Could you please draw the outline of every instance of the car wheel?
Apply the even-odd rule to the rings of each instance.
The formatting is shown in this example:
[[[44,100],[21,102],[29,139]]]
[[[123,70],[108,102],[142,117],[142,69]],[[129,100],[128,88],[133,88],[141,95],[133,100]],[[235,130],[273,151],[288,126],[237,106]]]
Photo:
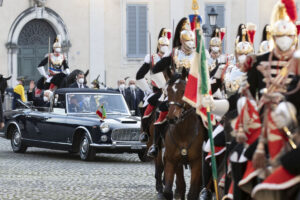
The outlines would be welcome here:
[[[82,139],[80,143],[79,152],[79,153],[81,160],[88,161],[92,161],[94,159],[95,155],[96,154],[94,149],[90,146],[90,142],[91,143],[88,137],[85,135]]]
[[[12,131],[11,141],[11,145],[14,152],[17,153],[22,153],[26,152],[27,148],[27,146],[26,146],[22,143],[21,134],[17,128],[14,128]]]
[[[139,152],[138,151],[138,156],[141,162],[149,162],[153,159],[147,155],[147,150],[145,150],[147,149],[143,150]]]

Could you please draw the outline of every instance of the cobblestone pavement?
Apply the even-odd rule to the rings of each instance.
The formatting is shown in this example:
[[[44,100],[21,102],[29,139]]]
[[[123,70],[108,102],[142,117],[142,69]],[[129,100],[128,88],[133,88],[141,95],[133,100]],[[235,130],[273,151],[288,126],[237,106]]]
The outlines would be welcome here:
[[[85,162],[80,160],[78,155],[72,155],[66,152],[34,148],[28,148],[27,152],[23,154],[19,154],[13,153],[10,145],[10,141],[0,137],[0,200],[13,199],[13,200],[22,199],[43,200],[78,199],[82,200],[89,199],[109,200],[130,199],[138,200],[149,199],[156,199],[154,172],[154,167],[152,163],[144,163],[140,162],[138,156],[134,154],[98,154],[94,162]],[[185,173],[190,173],[186,170]]]

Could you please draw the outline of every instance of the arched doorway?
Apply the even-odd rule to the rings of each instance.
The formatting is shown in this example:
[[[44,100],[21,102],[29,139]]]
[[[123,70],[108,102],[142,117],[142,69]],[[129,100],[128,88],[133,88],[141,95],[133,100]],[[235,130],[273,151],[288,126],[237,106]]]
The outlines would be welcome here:
[[[27,85],[29,80],[38,80],[40,75],[37,69],[38,65],[48,52],[49,50],[49,38],[50,40],[50,50],[56,36],[55,32],[51,25],[45,20],[39,19],[35,19],[28,22],[23,28],[20,33],[18,40],[18,45],[19,49],[18,54],[18,76],[25,76],[27,81],[26,80],[25,86]]]
[[[72,46],[69,40],[69,36],[66,25],[61,17],[53,10],[49,8],[45,7],[32,7],[23,11],[15,20],[12,25],[10,29],[6,46],[8,54],[8,74],[13,75],[9,83],[10,86],[14,86],[16,79],[18,75],[26,75],[30,72],[23,72],[21,71],[29,68],[22,67],[24,64],[19,64],[20,60],[23,63],[25,62],[30,63],[32,75],[28,76],[28,78],[36,76],[33,74],[38,74],[36,68],[39,62],[39,59],[44,57],[44,56],[48,51],[49,33],[46,34],[46,39],[41,39],[42,45],[45,45],[47,50],[41,52],[35,51],[36,53],[30,52],[27,48],[27,53],[25,46],[28,46],[25,44],[32,44],[28,42],[21,42],[21,32],[26,30],[30,30],[26,33],[27,36],[32,34],[36,36],[39,35],[32,31],[38,29],[32,28],[25,29],[25,26],[49,27],[45,29],[41,28],[39,31],[47,32],[50,29],[53,34],[54,31],[54,35],[59,34],[62,36],[62,48],[64,53],[68,57],[69,48]],[[36,59],[36,61],[33,61],[32,56],[27,56],[26,53],[31,55],[35,54],[38,55],[42,55],[42,57]],[[51,43],[54,41],[51,39]]]

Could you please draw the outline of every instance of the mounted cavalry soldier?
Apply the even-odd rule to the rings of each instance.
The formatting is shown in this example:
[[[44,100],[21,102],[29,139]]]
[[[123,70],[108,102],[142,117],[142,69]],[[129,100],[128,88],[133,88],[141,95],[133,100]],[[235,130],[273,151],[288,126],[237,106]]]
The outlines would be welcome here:
[[[136,75],[136,84],[145,94],[145,101],[143,106],[144,112],[142,119],[143,132],[140,137],[141,142],[147,142],[149,137],[145,126],[148,126],[148,120],[151,115],[154,111],[160,101],[159,99],[162,95],[162,90],[166,84],[166,78],[162,72],[158,73],[153,73],[152,71],[156,63],[160,61],[162,57],[169,53],[169,45],[170,33],[168,29],[162,28],[159,34],[158,41],[157,49],[155,54],[151,55],[151,54],[146,55],[144,63],[138,71]],[[150,75],[151,83],[152,87],[150,87],[145,77],[150,70]]]
[[[61,85],[62,82],[65,77],[70,74],[70,72],[68,64],[66,58],[62,52],[61,41],[61,37],[62,36],[58,35],[54,44],[53,45],[53,52],[48,54],[48,56],[44,58],[41,62],[38,67],[38,70],[45,80],[45,85],[43,89],[48,89],[53,90]],[[45,67],[48,63],[48,72],[50,73],[46,73],[45,68]]]
[[[151,71],[155,74],[164,72],[170,76],[174,73],[178,73],[181,74],[184,70],[186,74],[191,66],[191,65],[194,54],[195,46],[195,38],[194,34],[190,29],[190,24],[187,18],[182,18],[179,22],[176,28],[173,43],[173,50],[169,55],[164,57],[159,61],[156,64]],[[158,144],[161,137],[164,133],[165,128],[167,120],[166,119],[168,112],[168,102],[166,96],[163,101],[159,107],[160,112],[158,118],[154,124],[154,141],[153,145],[149,148],[148,155],[151,156],[156,156],[158,152]]]

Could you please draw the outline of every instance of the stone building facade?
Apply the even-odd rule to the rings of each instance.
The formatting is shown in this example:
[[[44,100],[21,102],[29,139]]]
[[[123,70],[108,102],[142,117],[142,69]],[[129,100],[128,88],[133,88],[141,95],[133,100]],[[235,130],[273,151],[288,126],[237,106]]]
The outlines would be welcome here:
[[[172,29],[182,17],[187,16],[192,12],[191,8],[192,0],[4,0],[0,9],[0,73],[6,75],[12,75],[14,79],[9,83],[12,87],[17,76],[24,75],[31,79],[36,79],[39,75],[36,69],[39,62],[49,50],[49,39],[52,43],[54,37],[58,34],[62,35],[63,43],[63,50],[67,57],[71,70],[77,69],[90,70],[89,81],[91,81],[100,74],[100,79],[111,87],[115,87],[117,80],[128,76],[134,78],[137,70],[143,62],[145,54],[150,51],[149,38],[148,33],[151,32],[151,52],[155,50],[158,33],[162,27]],[[278,1],[274,0],[261,1],[257,0],[200,0],[199,5],[199,12],[203,19],[203,24],[209,24],[208,13],[212,7],[218,12],[217,25],[221,27],[225,27],[227,31],[224,42],[224,50],[229,53],[233,52],[237,28],[240,23],[254,22],[257,26],[255,44],[257,50],[261,39],[261,33],[265,24],[269,23],[272,7]],[[296,0],[298,6],[300,0]]]

